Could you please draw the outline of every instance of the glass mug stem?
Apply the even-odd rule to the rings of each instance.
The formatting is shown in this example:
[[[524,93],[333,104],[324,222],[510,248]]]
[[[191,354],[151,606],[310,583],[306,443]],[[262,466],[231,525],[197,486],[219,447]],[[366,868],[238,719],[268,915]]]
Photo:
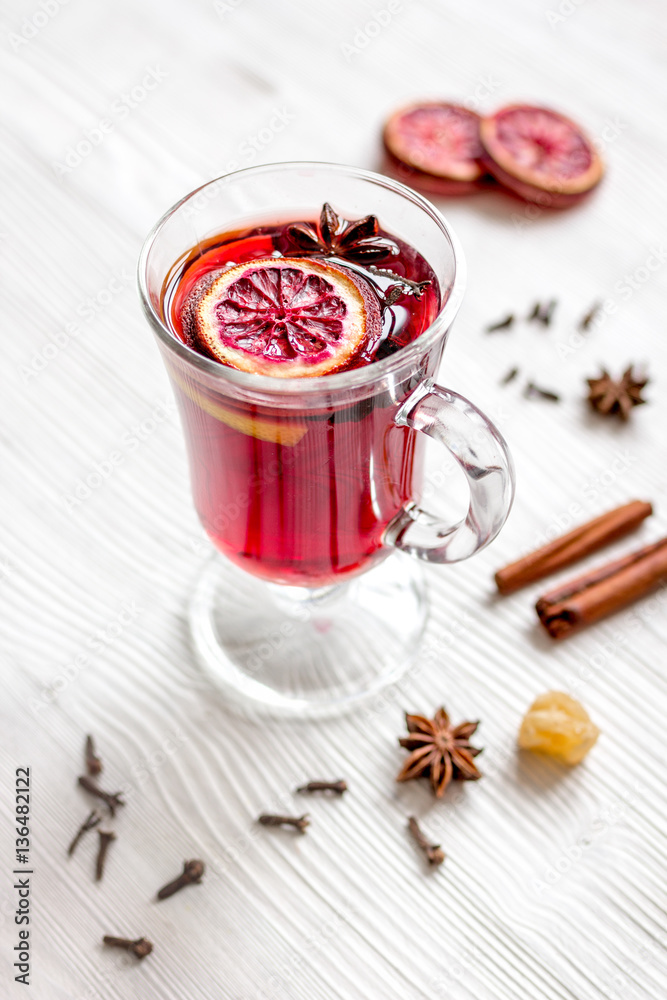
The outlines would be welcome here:
[[[504,438],[484,414],[465,398],[426,379],[419,385],[402,405],[395,416],[395,425],[409,428],[422,433],[444,445],[457,462],[466,478],[470,495],[467,516],[457,524],[450,525],[422,509],[413,501],[409,502],[388,527],[384,539],[385,543],[424,561],[435,563],[452,563],[469,558],[495,538],[505,521],[513,500],[514,488],[513,463]],[[428,540],[419,542],[410,539],[416,523]]]

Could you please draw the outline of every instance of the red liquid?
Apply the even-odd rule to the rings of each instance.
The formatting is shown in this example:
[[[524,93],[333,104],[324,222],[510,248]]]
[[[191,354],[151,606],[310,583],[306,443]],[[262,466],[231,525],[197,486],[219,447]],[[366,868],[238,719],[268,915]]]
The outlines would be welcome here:
[[[185,368],[175,369],[173,361],[169,365],[184,424],[196,508],[206,532],[221,551],[243,569],[274,582],[314,587],[330,584],[368,568],[389,553],[381,541],[387,526],[408,500],[417,499],[421,476],[420,445],[414,432],[394,425],[397,402],[369,387],[367,397],[350,405],[332,406],[311,402],[301,410],[275,409],[239,401],[221,385],[219,390],[204,386]],[[182,339],[180,313],[190,288],[205,274],[228,263],[264,258],[284,249],[281,225],[225,234],[194,250],[164,288],[163,311],[175,335]],[[382,341],[373,361],[389,355],[420,335],[440,311],[441,293],[437,280],[423,258],[402,242],[399,254],[377,264],[416,281],[431,280],[421,298],[404,296],[384,312]],[[371,274],[365,267],[338,260],[370,281],[380,293],[394,281]],[[425,359],[419,377],[434,373],[441,348]],[[396,390],[399,399],[405,398],[414,386],[409,380]],[[357,358],[349,367],[372,363]]]

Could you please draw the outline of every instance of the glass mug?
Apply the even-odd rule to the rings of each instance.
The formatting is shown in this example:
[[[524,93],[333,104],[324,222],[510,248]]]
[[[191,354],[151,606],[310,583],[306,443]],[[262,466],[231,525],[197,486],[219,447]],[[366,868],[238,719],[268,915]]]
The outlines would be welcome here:
[[[199,658],[234,705],[296,716],[319,716],[343,710],[398,679],[416,657],[428,605],[418,560],[442,564],[466,559],[494,539],[510,512],[514,485],[511,459],[501,434],[472,403],[434,382],[451,325],[461,303],[466,267],[458,241],[439,212],[428,201],[400,183],[358,168],[318,163],[282,163],[245,169],[219,178],[191,193],[162,217],[145,242],[139,262],[139,286],[144,310],[157,339],[178,403],[187,446],[194,502],[204,528],[220,553],[213,556],[193,590],[190,613],[193,642]],[[311,378],[277,378],[238,371],[200,355],[177,338],[168,325],[165,289],[194,247],[219,233],[288,220],[316,218],[326,200],[346,219],[376,214],[383,229],[416,249],[430,265],[446,297],[434,321],[418,338],[388,357],[359,368]],[[426,440],[429,436],[445,447],[457,462],[469,486],[469,510],[461,523],[449,524],[419,507]]]

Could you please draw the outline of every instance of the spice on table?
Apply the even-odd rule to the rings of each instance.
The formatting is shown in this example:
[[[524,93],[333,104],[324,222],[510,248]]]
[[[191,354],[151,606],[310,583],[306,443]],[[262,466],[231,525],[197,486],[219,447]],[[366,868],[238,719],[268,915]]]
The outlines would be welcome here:
[[[300,817],[267,814],[263,814],[258,817],[258,822],[264,826],[273,827],[287,826],[292,827],[303,834],[310,823],[308,815],[306,814]]]
[[[597,740],[600,731],[591,720],[586,710],[577,700],[562,692],[550,691],[538,697],[529,708],[522,721],[518,739],[520,748],[548,754],[572,766],[582,761]]]
[[[588,400],[592,408],[599,413],[605,416],[617,414],[622,420],[627,421],[633,407],[643,404],[647,402],[641,395],[642,390],[648,384],[649,378],[635,375],[634,366],[630,365],[619,379],[613,379],[604,368],[599,377],[587,379],[589,389]]]
[[[99,844],[96,862],[95,877],[97,881],[102,879],[104,872],[106,857],[110,843],[116,839],[116,835],[112,832],[102,831],[98,831],[99,837]]]
[[[85,742],[85,762],[88,775],[95,777],[102,772],[102,763],[95,750],[94,742],[92,736],[88,735]]]
[[[496,332],[510,328],[514,322],[514,314],[509,314],[508,316],[501,320],[486,327],[484,332],[491,333]]]
[[[557,300],[553,299],[543,306],[541,302],[536,302],[531,312],[526,319],[530,322],[536,321],[545,326],[549,326],[553,317],[553,313],[557,305]]]
[[[509,594],[578,561],[593,552],[635,530],[652,512],[651,503],[635,500],[581,525],[564,535],[496,572],[495,581],[500,594]]]
[[[543,399],[552,402],[560,402],[560,396],[555,392],[540,387],[531,381],[527,383],[524,389],[524,398]]]
[[[601,309],[601,302],[596,302],[580,320],[578,326],[579,330],[583,332],[588,330]]]
[[[85,820],[78,830],[70,844],[67,852],[68,856],[72,856],[80,840],[85,833],[95,828],[102,821],[102,816],[94,809]]]
[[[201,883],[205,868],[204,862],[198,859],[194,859],[189,861],[184,862],[183,872],[175,879],[169,882],[158,891],[157,896],[158,901],[168,898],[188,885]]]
[[[311,781],[304,785],[297,788],[297,793],[330,792],[340,795],[344,794],[348,789],[347,781],[341,780],[332,781]]]
[[[509,370],[505,376],[500,380],[500,384],[503,385],[509,384],[511,382],[516,378],[519,373],[519,367],[514,367]]]
[[[469,741],[480,722],[465,722],[455,727],[451,723],[447,713],[442,706],[436,712],[432,720],[420,715],[406,714],[406,724],[410,735],[399,740],[400,745],[411,752],[397,776],[397,781],[402,782],[425,776],[429,776],[433,791],[437,797],[442,797],[452,779],[477,780],[482,776],[475,764],[474,759],[482,750],[471,746]]]
[[[408,828],[413,838],[419,847],[425,854],[430,865],[437,866],[443,863],[445,859],[445,854],[442,850],[439,844],[431,844],[427,839],[420,828],[417,819],[412,815],[408,821]]]
[[[541,623],[553,639],[560,639],[623,608],[656,589],[667,577],[667,537],[657,542],[566,583],[537,600],[536,610]]]
[[[89,776],[84,775],[78,778],[78,784],[91,794],[105,802],[112,816],[115,816],[115,811],[117,807],[124,806],[124,802],[120,797],[121,793],[108,793],[99,788]]]
[[[152,943],[144,937],[135,940],[107,935],[103,936],[103,943],[108,946],[125,949],[135,955],[138,959],[142,959],[151,953],[153,949]]]

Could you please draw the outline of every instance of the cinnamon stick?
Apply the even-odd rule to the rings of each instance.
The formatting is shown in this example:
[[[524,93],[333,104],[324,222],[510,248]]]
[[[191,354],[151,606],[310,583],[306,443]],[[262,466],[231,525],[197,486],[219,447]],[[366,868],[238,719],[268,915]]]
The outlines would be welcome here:
[[[595,518],[500,570],[495,575],[495,581],[500,594],[508,594],[578,561],[593,552],[635,530],[645,518],[652,514],[651,503],[635,500]]]
[[[537,601],[536,610],[541,623],[553,639],[565,638],[580,628],[593,623],[632,603],[656,588],[663,580],[667,580],[667,537],[659,541],[579,577],[546,594]]]

